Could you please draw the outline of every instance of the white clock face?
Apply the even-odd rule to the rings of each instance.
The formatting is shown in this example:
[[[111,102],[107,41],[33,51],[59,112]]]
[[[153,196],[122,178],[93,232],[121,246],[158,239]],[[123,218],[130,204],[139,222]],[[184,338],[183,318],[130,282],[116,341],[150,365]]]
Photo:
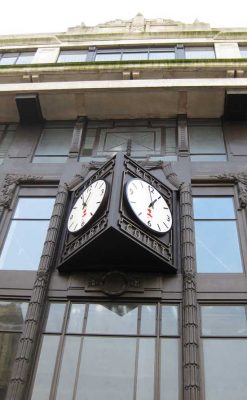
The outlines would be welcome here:
[[[106,195],[106,182],[103,180],[97,180],[84,190],[80,196],[77,200],[72,209],[69,216],[67,226],[69,231],[73,233],[77,232],[81,229],[92,219],[102,203]]]
[[[129,204],[132,210],[138,219],[148,228],[153,231],[157,233],[163,234],[167,232],[171,229],[172,223],[172,218],[170,210],[167,203],[160,193],[151,185],[144,181],[140,179],[132,179],[127,183],[126,188],[126,197]]]

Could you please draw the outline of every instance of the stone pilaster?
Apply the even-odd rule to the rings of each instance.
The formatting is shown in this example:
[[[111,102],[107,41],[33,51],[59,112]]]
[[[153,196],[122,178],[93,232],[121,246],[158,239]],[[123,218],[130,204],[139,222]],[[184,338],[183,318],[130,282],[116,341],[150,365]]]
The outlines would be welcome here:
[[[200,373],[199,350],[198,314],[197,303],[196,278],[195,271],[195,255],[194,236],[192,210],[192,201],[191,188],[189,184],[183,184],[181,188],[180,195],[181,225],[182,266],[183,270],[183,355],[184,390],[184,400],[200,400]]]
[[[29,305],[22,335],[19,343],[11,380],[7,396],[8,400],[26,400],[26,386],[31,373],[32,364],[35,347],[38,342],[39,330],[43,315],[50,277],[53,269],[53,259],[64,209],[67,200],[68,192],[66,187],[61,185],[58,190],[52,216],[50,222],[36,278]]]

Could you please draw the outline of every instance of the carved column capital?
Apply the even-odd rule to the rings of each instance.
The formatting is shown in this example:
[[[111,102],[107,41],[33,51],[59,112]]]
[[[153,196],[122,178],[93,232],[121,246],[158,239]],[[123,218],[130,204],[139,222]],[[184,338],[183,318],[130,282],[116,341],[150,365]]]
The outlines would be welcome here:
[[[243,172],[239,173],[233,174],[232,173],[226,174],[216,175],[216,178],[221,181],[225,181],[231,182],[237,184],[240,207],[242,208],[246,208],[247,206],[247,173]]]

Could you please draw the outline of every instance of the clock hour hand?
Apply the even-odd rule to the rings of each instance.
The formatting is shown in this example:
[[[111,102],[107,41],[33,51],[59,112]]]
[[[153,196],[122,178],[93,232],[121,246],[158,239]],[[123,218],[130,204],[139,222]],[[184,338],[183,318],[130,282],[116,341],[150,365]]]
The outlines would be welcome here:
[[[153,207],[155,203],[155,202],[159,200],[161,197],[160,195],[159,197],[152,201],[151,202],[148,207],[148,208],[152,208],[150,207],[155,208]]]

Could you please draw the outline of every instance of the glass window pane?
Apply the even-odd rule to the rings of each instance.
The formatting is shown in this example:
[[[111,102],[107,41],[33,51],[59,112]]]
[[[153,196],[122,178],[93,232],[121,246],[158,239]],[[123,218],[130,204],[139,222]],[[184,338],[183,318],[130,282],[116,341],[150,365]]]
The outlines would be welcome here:
[[[246,311],[244,306],[201,306],[202,332],[203,335],[212,336],[243,336],[247,335],[247,324]]]
[[[247,349],[246,340],[234,339],[235,340],[227,339],[204,339],[203,342],[204,364],[205,378],[205,391],[206,393],[205,400],[243,400],[247,398]]]
[[[65,163],[67,160],[67,156],[62,157],[52,156],[47,157],[45,156],[35,156],[32,161],[34,163]]]
[[[81,338],[79,337],[68,336],[65,340],[65,344],[63,356],[62,361],[61,370],[59,378],[58,387],[56,397],[57,400],[71,400],[73,396],[73,393],[75,382],[77,366],[80,349]]]
[[[161,315],[162,320],[161,327],[161,335],[178,335],[178,306],[176,305],[165,305],[160,309],[162,310]]]
[[[190,155],[191,162],[192,161],[198,161],[200,162],[205,161],[214,162],[214,161],[218,162],[223,161],[227,161],[227,159],[226,155],[222,155],[218,154],[211,155],[207,154],[209,155]]]
[[[72,128],[68,129],[58,128],[54,129],[46,128],[43,132],[39,143],[35,153],[36,156],[46,155],[52,155],[63,156],[67,155],[69,150],[72,138]]]
[[[69,320],[67,328],[67,333],[82,333],[84,317],[85,309],[85,304],[72,304],[70,309]]]
[[[18,302],[4,301],[0,301],[0,330],[3,331],[22,331],[22,328],[25,320],[28,304],[27,302]]]
[[[46,325],[46,332],[61,332],[63,323],[64,315],[66,304],[64,303],[50,303],[48,317]]]
[[[186,47],[185,50],[186,59],[214,59],[215,57],[214,47]]]
[[[237,230],[235,221],[195,221],[196,245],[197,272],[224,273],[235,273],[242,272],[242,265],[239,246]]]
[[[178,361],[179,356],[178,347],[179,343],[179,339],[161,339],[161,360],[160,383],[160,400],[179,400],[179,359]]]
[[[165,150],[166,154],[169,153],[175,153],[176,155],[176,129],[174,128],[166,128],[166,135],[165,146]]]
[[[136,334],[137,330],[137,313],[138,309],[137,305],[129,304],[114,304],[90,304],[89,308],[86,331],[88,333],[115,334]]]
[[[39,197],[39,198],[35,197],[25,198],[20,197],[14,214],[14,219],[50,219],[52,212],[55,200],[54,197],[46,198]]]
[[[0,269],[23,270],[34,270],[38,268],[39,262],[49,223],[49,221],[12,221],[0,258]]]
[[[121,52],[117,53],[100,53],[96,54],[95,59],[95,61],[120,61],[121,57]]]
[[[155,334],[156,316],[156,306],[148,305],[143,305],[141,308],[141,326],[140,333],[143,335],[153,335]]]
[[[194,197],[193,200],[194,215],[195,219],[235,219],[234,206],[232,197]]]
[[[6,394],[8,385],[11,375],[11,371],[14,361],[20,336],[20,333],[0,333],[0,399],[5,399]]]
[[[76,400],[133,400],[134,382],[135,359],[136,347],[136,339],[130,338],[108,338],[86,337],[83,342],[82,355],[76,396]]]
[[[243,58],[247,58],[247,47],[241,46],[240,48],[239,46],[241,57]]]
[[[43,337],[43,341],[39,361],[35,379],[33,391],[32,395],[31,400],[44,400],[49,399],[51,384],[53,376],[56,359],[58,346],[60,337],[55,335],[46,335]]]
[[[221,126],[189,126],[190,150],[191,154],[225,154],[225,148],[222,129]]]
[[[87,52],[80,50],[69,50],[67,51],[61,51],[58,58],[57,62],[59,63],[66,62],[81,62],[86,61],[87,53]]]
[[[175,59],[175,52],[173,51],[153,51],[149,53],[149,59],[152,60],[160,60]]]
[[[148,58],[148,52],[124,52],[122,56],[122,61],[129,60],[147,60]]]
[[[136,400],[152,400],[154,397],[154,378],[155,346],[155,339],[140,339],[139,346],[139,351],[137,375],[137,389]]]
[[[15,64],[16,60],[18,56],[18,53],[5,53],[0,60],[0,65],[11,65]]]
[[[33,58],[35,54],[35,52],[21,52],[16,62],[16,64],[29,64],[31,63]]]

